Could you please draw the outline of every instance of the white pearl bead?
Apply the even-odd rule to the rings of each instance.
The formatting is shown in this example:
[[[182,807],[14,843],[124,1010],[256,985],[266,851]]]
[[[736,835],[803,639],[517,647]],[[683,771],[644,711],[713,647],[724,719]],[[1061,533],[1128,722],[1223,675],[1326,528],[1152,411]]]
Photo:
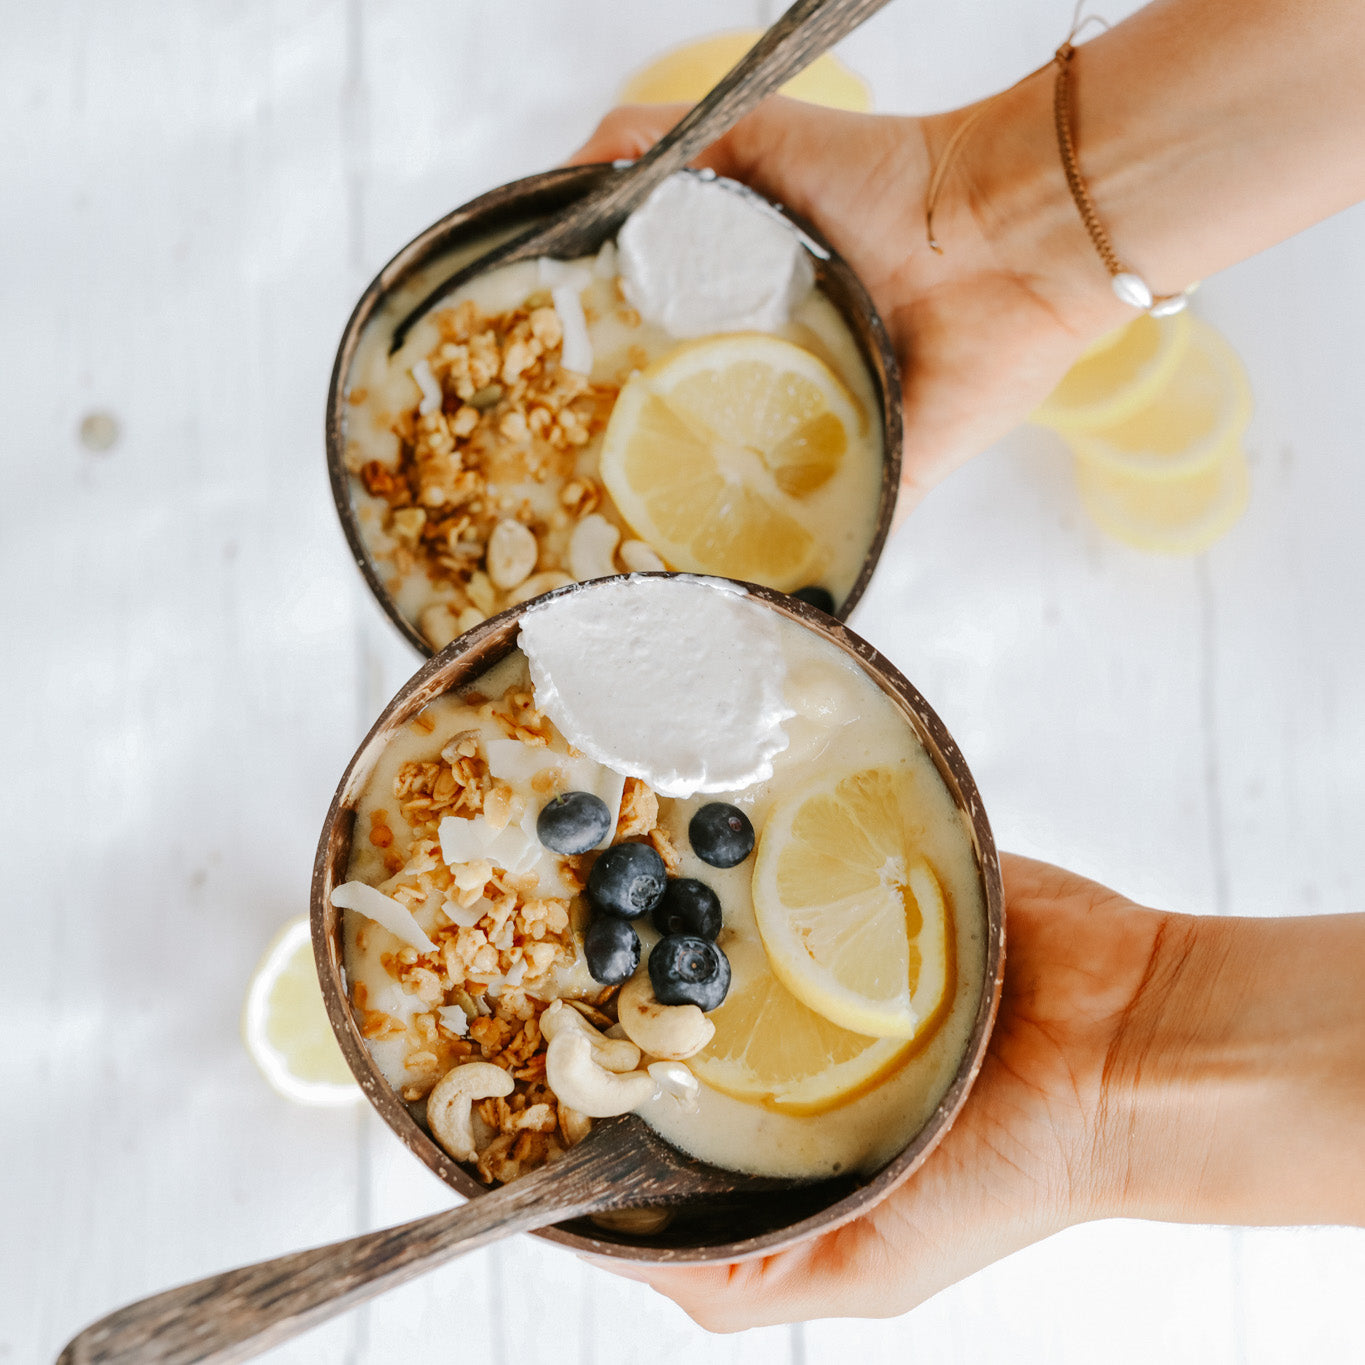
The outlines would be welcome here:
[[[1111,284],[1113,291],[1120,301],[1139,309],[1146,310],[1153,306],[1153,293],[1147,284],[1138,276],[1130,272],[1120,272],[1112,277]]]
[[[1159,318],[1177,313],[1185,309],[1188,302],[1188,295],[1183,292],[1155,302],[1148,311],[1151,316]]]

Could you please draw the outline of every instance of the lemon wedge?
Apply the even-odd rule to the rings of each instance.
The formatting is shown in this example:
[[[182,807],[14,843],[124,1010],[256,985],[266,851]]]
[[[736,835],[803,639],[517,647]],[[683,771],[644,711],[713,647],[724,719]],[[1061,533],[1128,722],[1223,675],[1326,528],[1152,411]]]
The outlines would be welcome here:
[[[703,1085],[727,1095],[777,1112],[800,1117],[827,1112],[866,1094],[906,1061],[917,1045],[900,1038],[876,1039],[842,1029],[798,1001],[774,975],[760,942],[747,941],[726,944],[734,976],[724,1004],[708,1015],[717,1030],[706,1048],[687,1062]]]
[[[1179,368],[1145,408],[1103,428],[1070,434],[1082,502],[1093,520],[1108,534],[1136,548],[1158,553],[1189,554],[1201,552],[1222,536],[1240,517],[1249,499],[1249,476],[1241,441],[1253,411],[1250,385],[1238,354],[1215,328],[1197,319],[1191,322],[1188,340]]]
[[[354,1080],[330,1026],[315,968],[307,918],[292,921],[272,942],[250,981],[241,1026],[246,1047],[270,1084],[283,1096],[299,1103],[322,1106],[346,1104],[361,1098],[362,1092]]]
[[[600,462],[602,480],[631,529],[675,569],[756,581],[785,591],[814,580],[821,555],[817,519],[805,501],[837,476],[862,424],[858,408],[840,380],[817,356],[792,342],[760,333],[735,333],[684,344],[629,380],[619,393],[604,436]]]
[[[1204,551],[1222,537],[1239,520],[1248,503],[1250,482],[1247,465],[1239,443],[1233,442],[1219,459],[1179,479],[1153,479],[1140,475],[1126,475],[1077,457],[1077,478],[1082,501],[1090,517],[1108,535],[1135,548],[1154,553],[1189,556]]]
[[[629,78],[621,91],[620,102],[646,104],[696,101],[702,98],[756,42],[763,30],[745,29],[715,34],[667,51]],[[872,107],[867,85],[831,54],[824,53],[780,88],[781,94],[828,107],[863,112]]]
[[[1093,430],[1122,422],[1147,406],[1179,368],[1191,335],[1191,315],[1185,310],[1159,319],[1143,314],[1115,333],[1100,339],[1076,362],[1045,401],[1033,414],[1031,420],[1066,434]]]
[[[1146,406],[1123,419],[1071,437],[1072,448],[1094,469],[1104,468],[1126,478],[1171,481],[1187,478],[1215,465],[1250,422],[1253,406],[1249,382],[1238,354],[1220,333],[1208,323],[1193,318],[1179,367]]]
[[[802,1004],[840,1028],[869,1037],[912,1040],[935,1019],[947,995],[950,953],[947,909],[936,876],[916,850],[903,813],[906,804],[896,775],[885,768],[869,768],[827,778],[777,806],[766,821],[756,855],[753,883],[754,916],[775,975]]]

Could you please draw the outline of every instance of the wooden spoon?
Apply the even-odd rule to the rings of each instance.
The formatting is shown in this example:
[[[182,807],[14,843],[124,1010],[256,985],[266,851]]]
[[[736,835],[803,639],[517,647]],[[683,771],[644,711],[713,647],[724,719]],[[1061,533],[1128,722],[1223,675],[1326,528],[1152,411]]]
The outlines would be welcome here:
[[[659,182],[678,171],[767,96],[885,4],[888,0],[797,0],[718,84],[641,158],[612,176],[605,184],[556,215],[531,226],[454,273],[428,293],[396,326],[389,353],[397,352],[415,323],[457,287],[488,270],[530,257],[547,256],[569,258],[595,251]]]
[[[791,1195],[798,1182],[740,1174],[700,1163],[674,1150],[635,1115],[597,1122],[587,1137],[558,1161],[456,1208],[392,1228],[217,1274],[130,1304],[88,1326],[67,1344],[56,1365],[183,1365],[244,1360],[374,1296],[458,1256],[510,1234],[593,1213],[626,1208],[657,1207]],[[805,1186],[801,1193],[840,1195],[847,1181]]]

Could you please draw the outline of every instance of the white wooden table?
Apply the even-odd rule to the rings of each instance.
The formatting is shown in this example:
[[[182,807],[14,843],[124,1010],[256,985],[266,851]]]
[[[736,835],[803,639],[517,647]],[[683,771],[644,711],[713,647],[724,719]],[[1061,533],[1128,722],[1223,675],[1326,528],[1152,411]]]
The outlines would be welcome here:
[[[179,1280],[445,1207],[451,1197],[368,1113],[295,1109],[268,1090],[241,1047],[237,1019],[247,975],[278,925],[303,911],[315,839],[334,782],[368,720],[414,665],[348,563],[323,476],[321,407],[334,344],[353,299],[375,269],[411,234],[474,192],[556,161],[587,133],[627,72],[661,48],[714,29],[775,17],[763,0],[533,0],[499,4],[452,0],[0,0],[0,397],[4,429],[0,541],[0,787],[5,838],[0,1086],[0,1362],[41,1362],[90,1317]],[[1059,444],[1021,431],[937,491],[894,542],[856,624],[895,659],[941,711],[974,767],[1003,845],[1062,861],[1154,904],[1220,914],[1361,909],[1360,839],[1365,798],[1365,579],[1357,509],[1365,502],[1365,257],[1359,209],[1206,284],[1199,306],[1241,349],[1256,388],[1251,512],[1226,541],[1195,561],[1147,558],[1104,539],[1085,519]],[[713,1339],[665,1301],[527,1237],[460,1262],[272,1353],[275,1361],[384,1365],[416,1359],[515,1362],[1036,1362],[1333,1362],[1365,1359],[1365,1234],[1099,1224],[1054,1237],[889,1323],[817,1323]],[[943,108],[1002,86],[1047,58],[1070,19],[1069,0],[1002,0],[965,6],[898,0],[841,49],[887,111]],[[112,414],[119,439],[101,454],[77,436],[89,413]]]

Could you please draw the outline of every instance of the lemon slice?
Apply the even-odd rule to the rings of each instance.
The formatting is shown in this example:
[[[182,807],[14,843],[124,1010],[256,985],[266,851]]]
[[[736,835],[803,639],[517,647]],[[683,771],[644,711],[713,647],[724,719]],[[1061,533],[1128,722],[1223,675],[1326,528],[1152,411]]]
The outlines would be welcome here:
[[[1135,548],[1156,553],[1187,555],[1202,552],[1223,536],[1239,520],[1249,500],[1249,474],[1241,446],[1234,440],[1219,459],[1181,478],[1152,479],[1143,475],[1126,475],[1077,457],[1077,479],[1083,503],[1092,520],[1107,534]]]
[[[1143,314],[1115,334],[1100,339],[1077,361],[1033,415],[1031,420],[1064,433],[1093,430],[1121,422],[1145,407],[1177,371],[1190,338],[1191,317],[1187,309],[1159,319]]]
[[[728,1096],[787,1115],[806,1116],[827,1112],[866,1094],[906,1061],[917,1046],[902,1039],[874,1039],[838,1027],[797,1000],[773,974],[761,944],[749,941],[726,944],[734,975],[730,991],[722,1006],[708,1015],[717,1030],[708,1047],[688,1061],[701,1083]]]
[[[703,97],[757,41],[763,30],[747,29],[715,34],[668,51],[629,78],[621,92],[620,103],[646,103],[695,102]],[[867,85],[834,56],[826,52],[781,87],[781,94],[823,106],[861,112],[872,107]]]
[[[897,777],[887,769],[871,768],[828,778],[776,807],[766,821],[756,856],[752,893],[756,920],[775,975],[804,1004],[839,1027],[870,1037],[912,1039],[935,1018],[947,994],[949,959],[947,913],[938,879],[914,847]]]
[[[838,474],[861,423],[857,407],[840,381],[818,357],[793,343],[760,333],[736,333],[685,344],[630,379],[618,394],[603,440],[600,474],[617,507],[636,535],[649,543],[675,569],[756,581],[788,591],[812,580],[820,551],[817,520],[804,501]]]
[[[1071,437],[1072,448],[1094,469],[1106,468],[1122,478],[1167,481],[1185,479],[1213,466],[1248,425],[1253,409],[1250,384],[1237,353],[1214,327],[1194,319],[1179,368],[1148,405],[1123,420]]]
[[[362,1096],[331,1029],[318,982],[307,918],[292,921],[273,941],[252,977],[244,1007],[242,1030],[247,1049],[271,1085],[286,1098],[309,1105],[339,1105],[353,1102]]]

